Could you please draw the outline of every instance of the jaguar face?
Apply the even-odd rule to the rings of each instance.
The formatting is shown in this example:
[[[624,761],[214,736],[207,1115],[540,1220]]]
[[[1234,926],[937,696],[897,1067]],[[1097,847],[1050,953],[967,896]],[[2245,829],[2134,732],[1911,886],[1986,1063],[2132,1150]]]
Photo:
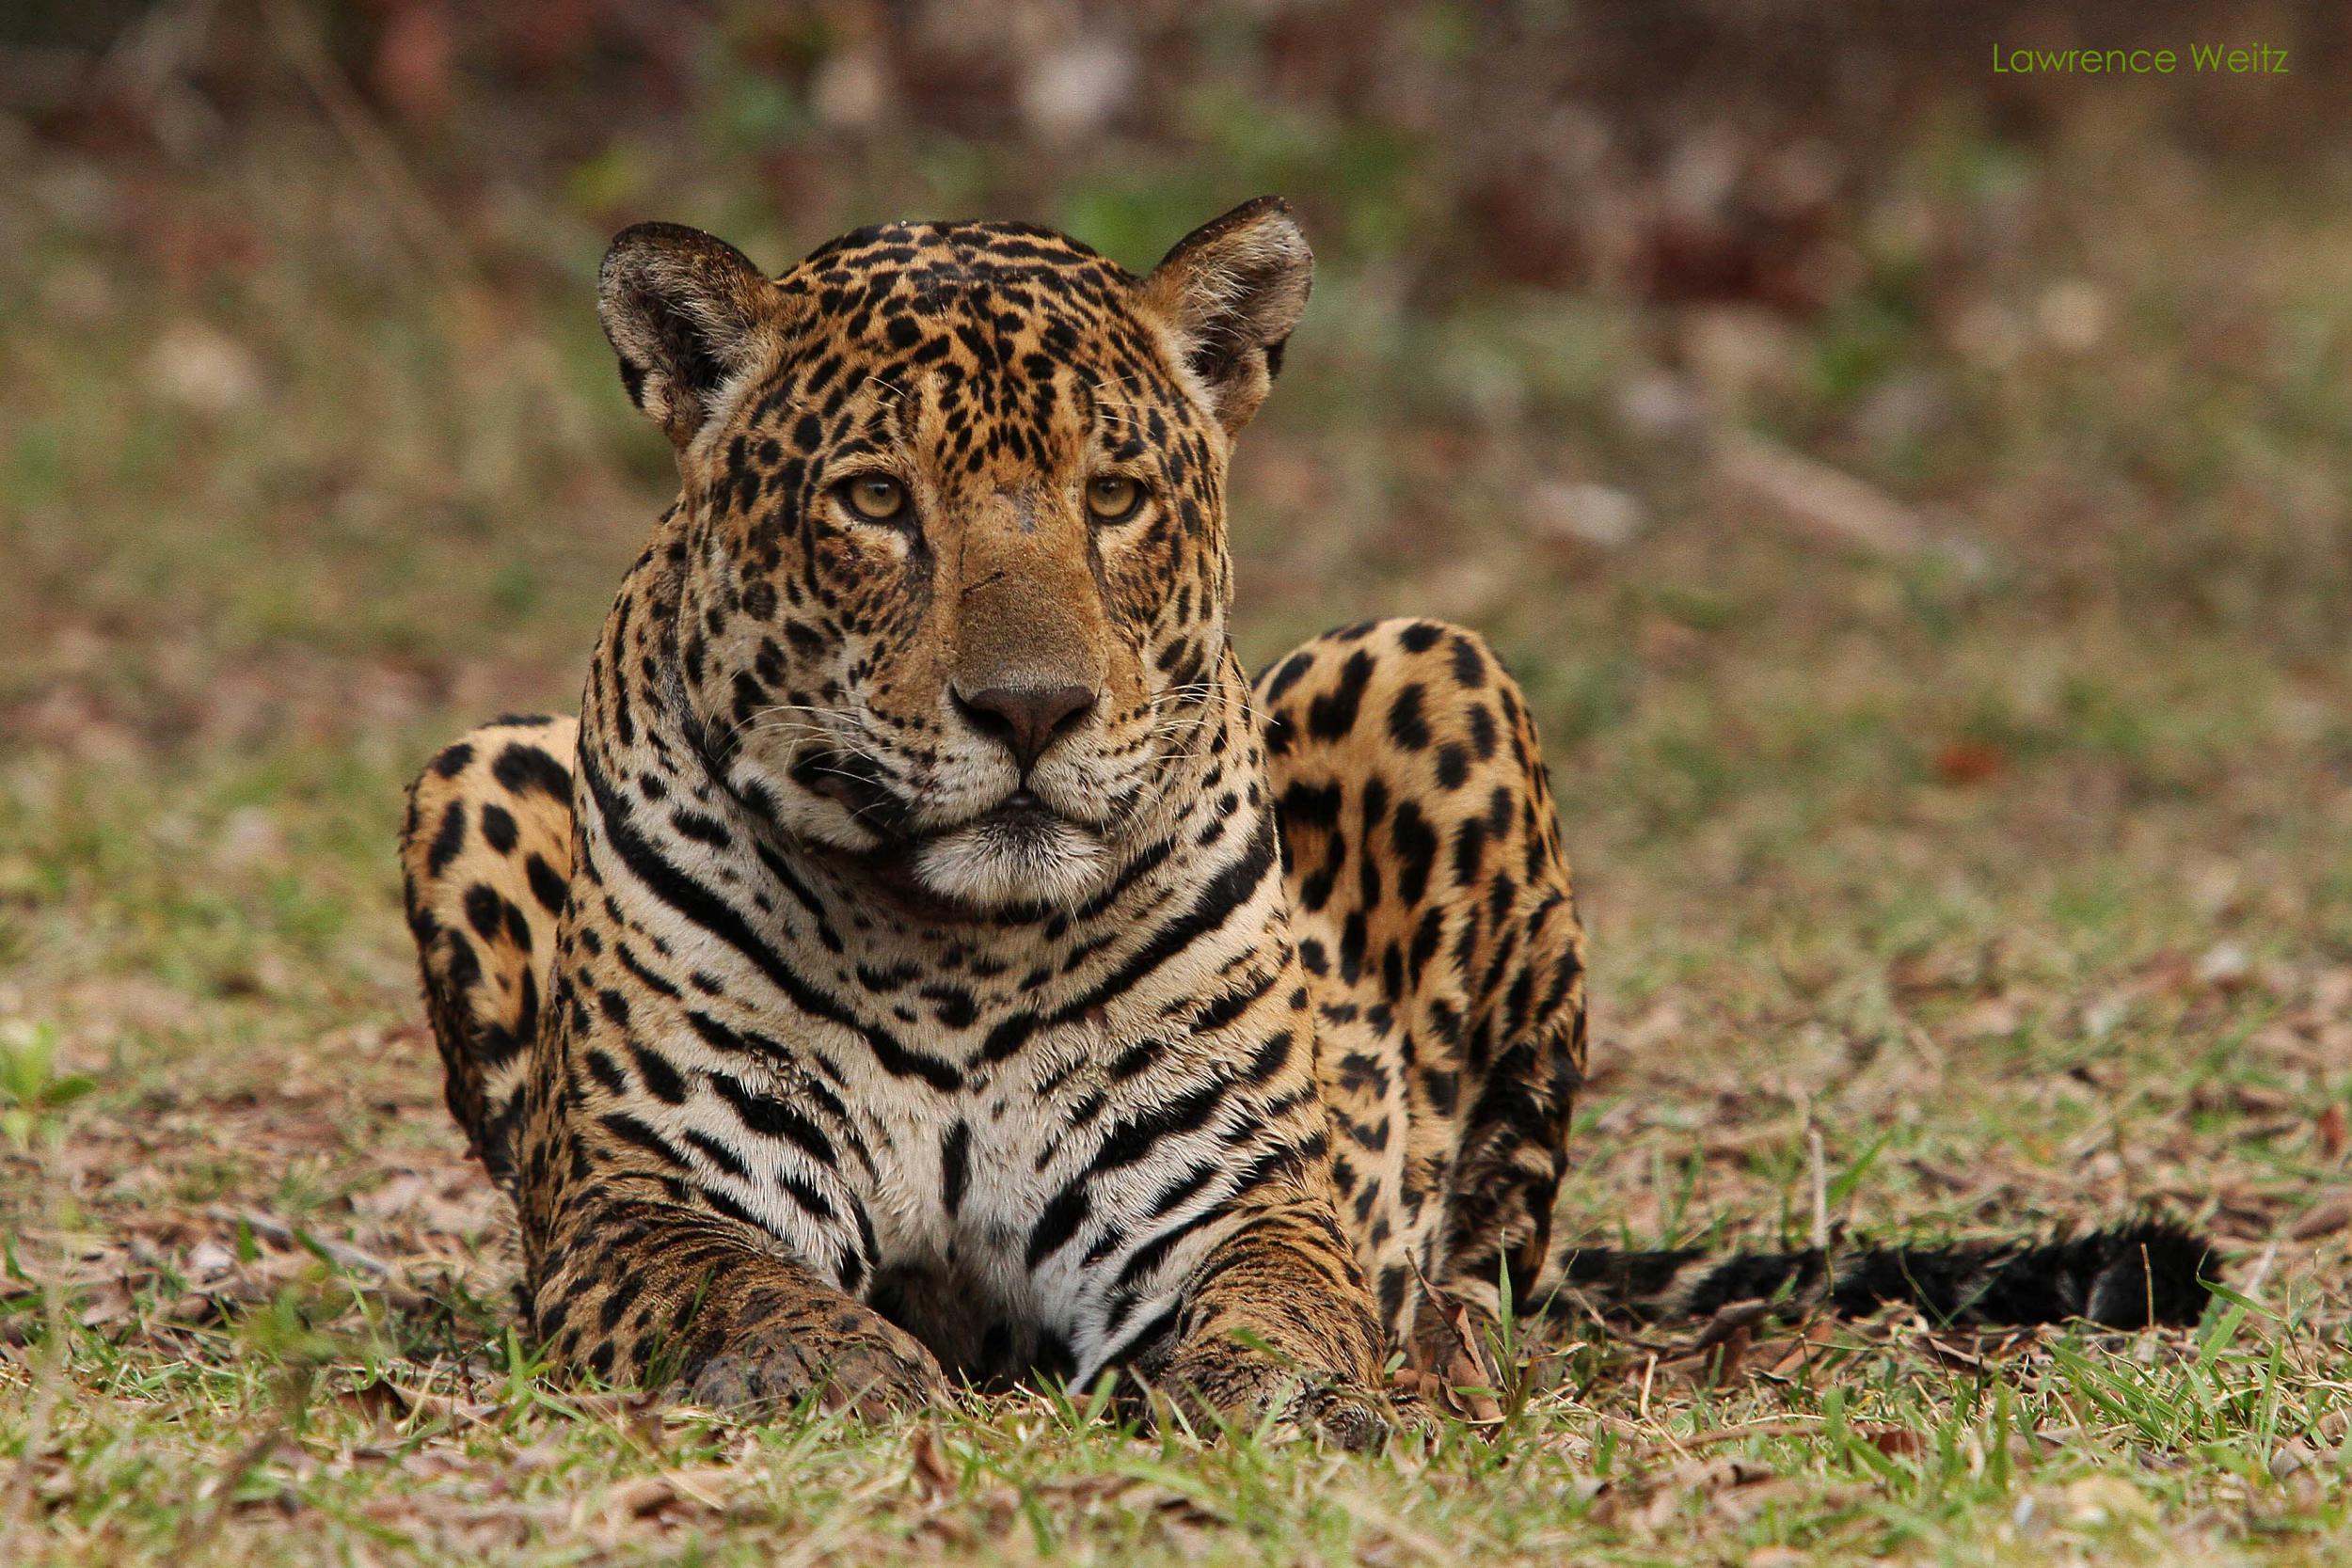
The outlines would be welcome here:
[[[1230,586],[1222,488],[1231,441],[1263,399],[1308,294],[1312,259],[1282,204],[1261,199],[1195,231],[1149,277],[1136,277],[1058,233],[1012,224],[905,224],[865,230],[828,245],[773,281],[719,240],[663,224],[633,228],[616,240],[600,277],[601,310],[631,396],[678,447],[687,547],[675,658],[709,759],[730,788],[782,835],[884,870],[931,898],[974,911],[1080,903],[1122,865],[1198,743],[1225,651]]]

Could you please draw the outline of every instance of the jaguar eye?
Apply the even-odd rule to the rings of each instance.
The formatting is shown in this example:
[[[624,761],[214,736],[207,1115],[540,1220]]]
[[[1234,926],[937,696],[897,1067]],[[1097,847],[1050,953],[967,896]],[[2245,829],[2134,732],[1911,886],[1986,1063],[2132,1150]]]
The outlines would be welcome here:
[[[1089,513],[1096,522],[1108,524],[1124,521],[1137,511],[1145,496],[1145,487],[1136,480],[1125,475],[1105,474],[1089,481],[1087,493],[1087,502]]]
[[[908,510],[909,502],[906,488],[898,481],[883,474],[863,474],[844,481],[835,490],[853,515],[865,521],[881,523],[900,520]]]

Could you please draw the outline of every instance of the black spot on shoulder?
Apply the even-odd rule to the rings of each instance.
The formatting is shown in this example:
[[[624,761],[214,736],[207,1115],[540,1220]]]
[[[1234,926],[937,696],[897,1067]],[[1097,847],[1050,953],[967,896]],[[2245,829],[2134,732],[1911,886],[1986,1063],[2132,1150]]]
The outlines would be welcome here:
[[[1314,657],[1311,652],[1302,651],[1293,655],[1278,667],[1261,693],[1261,700],[1267,705],[1277,702],[1292,689],[1314,665]]]
[[[1455,678],[1466,688],[1474,689],[1483,687],[1486,680],[1487,661],[1475,642],[1466,636],[1456,636],[1452,646],[1451,662]]]
[[[437,876],[446,871],[463,847],[466,833],[466,814],[463,800],[453,800],[449,802],[428,850],[427,863],[429,871]]]
[[[485,941],[497,941],[503,927],[502,901],[494,888],[483,883],[476,883],[468,889],[465,898],[465,907],[469,923]]]
[[[1468,887],[1475,881],[1483,869],[1487,826],[1483,817],[1469,817],[1460,822],[1456,828],[1453,852],[1454,883],[1458,887]]]
[[[1492,711],[1482,703],[1473,703],[1468,708],[1466,717],[1470,731],[1472,747],[1481,761],[1493,758],[1499,743],[1499,733]]]
[[[572,776],[569,768],[543,748],[514,741],[505,747],[493,764],[493,773],[500,784],[518,794],[534,789],[568,806],[572,797]]]
[[[1331,690],[1311,701],[1306,725],[1310,735],[1321,740],[1337,740],[1346,736],[1356,722],[1363,695],[1375,672],[1374,662],[1369,653],[1359,649],[1343,666],[1340,681]]]
[[[1399,862],[1397,889],[1400,896],[1407,905],[1418,903],[1426,892],[1430,872],[1439,847],[1437,833],[1415,803],[1406,800],[1397,805],[1391,823],[1391,841]]]
[[[1418,683],[1411,683],[1400,689],[1391,705],[1388,722],[1390,736],[1400,747],[1416,752],[1425,749],[1431,742],[1431,732],[1423,712],[1424,689]]]
[[[552,913],[560,913],[564,906],[567,892],[565,881],[541,855],[534,851],[527,857],[525,864],[526,875],[534,896],[543,907]]]

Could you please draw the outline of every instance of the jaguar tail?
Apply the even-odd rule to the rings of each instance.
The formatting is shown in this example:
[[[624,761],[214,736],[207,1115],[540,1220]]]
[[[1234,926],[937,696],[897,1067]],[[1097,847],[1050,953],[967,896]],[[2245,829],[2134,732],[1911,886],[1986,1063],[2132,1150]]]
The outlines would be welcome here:
[[[2217,1258],[2208,1241],[2169,1220],[2151,1219],[2037,1242],[1989,1240],[1933,1246],[1852,1245],[1841,1248],[1745,1253],[1559,1247],[1539,1295],[1550,1313],[1596,1312],[1606,1318],[1645,1323],[1707,1319],[1732,1303],[1764,1299],[1790,1318],[1820,1306],[1842,1316],[1864,1316],[1888,1305],[1911,1305],[1940,1324],[1986,1326],[2051,1323],[2078,1319],[2114,1328],[2194,1324],[2204,1309]]]

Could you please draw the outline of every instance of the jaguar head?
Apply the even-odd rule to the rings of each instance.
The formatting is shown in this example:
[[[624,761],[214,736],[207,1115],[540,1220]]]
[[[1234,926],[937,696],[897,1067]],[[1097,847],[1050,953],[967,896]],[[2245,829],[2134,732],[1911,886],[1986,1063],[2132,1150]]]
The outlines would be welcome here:
[[[672,657],[710,760],[730,788],[782,836],[891,871],[931,898],[977,911],[1081,902],[1147,844],[1154,816],[1216,727],[1206,721],[1225,668],[1231,585],[1223,490],[1231,442],[1263,400],[1311,290],[1311,254],[1283,203],[1262,198],[1194,231],[1141,277],[1052,230],[1005,223],[890,224],[844,236],[771,279],[724,242],[675,225],[643,224],[618,236],[600,272],[600,312],[632,401],[672,438],[682,475],[683,579]]]

